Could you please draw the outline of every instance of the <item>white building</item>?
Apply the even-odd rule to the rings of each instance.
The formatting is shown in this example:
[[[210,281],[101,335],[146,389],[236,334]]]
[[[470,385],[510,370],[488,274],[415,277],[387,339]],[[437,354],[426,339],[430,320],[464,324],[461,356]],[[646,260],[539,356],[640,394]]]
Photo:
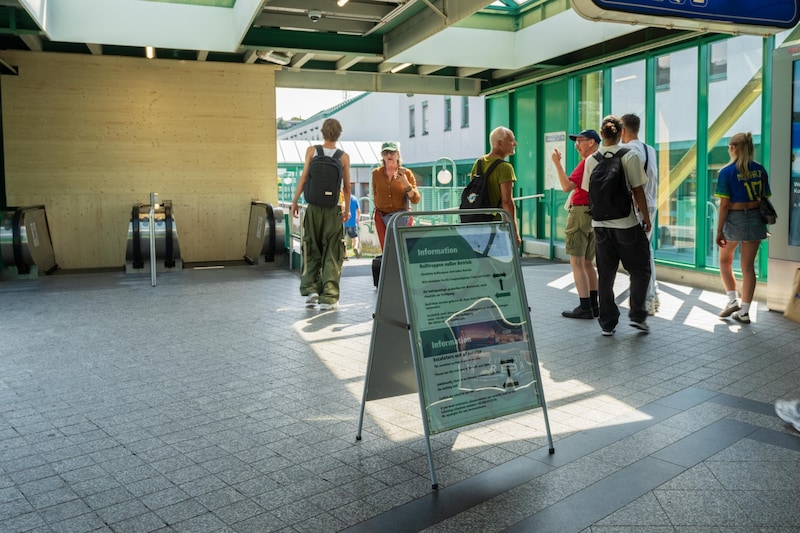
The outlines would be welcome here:
[[[335,118],[341,122],[343,129],[341,145],[355,141],[364,170],[354,163],[351,175],[355,193],[361,197],[369,195],[370,169],[380,164],[379,144],[389,140],[399,142],[404,166],[413,170],[421,187],[431,187],[433,174],[445,169],[456,174],[455,185],[463,186],[474,161],[479,156],[487,152],[487,137],[485,129],[484,97],[473,97],[387,93],[364,93],[333,107],[325,110],[291,128],[277,132],[279,141],[295,141],[301,149],[282,152],[304,154],[306,145],[323,140],[319,129],[326,118]],[[296,172],[296,165],[302,166],[302,160],[293,160],[279,153],[279,168],[284,172]],[[371,161],[367,154],[371,151],[375,158]],[[422,201],[429,207],[424,196]]]

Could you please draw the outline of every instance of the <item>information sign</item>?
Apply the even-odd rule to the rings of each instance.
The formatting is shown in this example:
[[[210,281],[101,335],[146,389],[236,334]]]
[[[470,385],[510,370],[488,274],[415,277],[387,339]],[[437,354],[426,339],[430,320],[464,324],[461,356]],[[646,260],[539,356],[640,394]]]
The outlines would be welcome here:
[[[397,215],[389,220],[379,281],[377,302],[357,435],[360,441],[366,401],[416,392],[419,396],[433,489],[437,488],[429,435],[537,407],[542,408],[551,453],[554,453],[523,282],[511,222],[507,213],[502,211],[502,221],[473,224],[458,224],[459,211],[414,212],[414,226],[397,226]],[[432,224],[433,220],[452,220],[451,224]]]
[[[580,15],[593,20],[624,22],[681,29],[706,29],[714,31],[764,34],[777,32],[794,27],[800,20],[800,0],[571,0],[573,9]]]

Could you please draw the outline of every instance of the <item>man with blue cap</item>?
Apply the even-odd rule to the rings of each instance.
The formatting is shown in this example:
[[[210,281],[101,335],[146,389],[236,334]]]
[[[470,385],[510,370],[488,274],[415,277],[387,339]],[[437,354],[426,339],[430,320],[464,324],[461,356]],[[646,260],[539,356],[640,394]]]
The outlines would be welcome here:
[[[580,187],[582,181],[586,158],[596,152],[601,141],[599,134],[594,130],[588,129],[568,137],[575,142],[575,147],[582,159],[568,177],[561,164],[561,154],[556,148],[551,155],[562,189],[570,194],[567,205],[569,212],[565,229],[565,250],[569,257],[576,289],[579,297],[579,305],[571,310],[561,312],[565,318],[588,319],[598,318],[598,277],[593,263],[595,256],[595,243],[591,216],[589,212],[589,203],[588,192]]]

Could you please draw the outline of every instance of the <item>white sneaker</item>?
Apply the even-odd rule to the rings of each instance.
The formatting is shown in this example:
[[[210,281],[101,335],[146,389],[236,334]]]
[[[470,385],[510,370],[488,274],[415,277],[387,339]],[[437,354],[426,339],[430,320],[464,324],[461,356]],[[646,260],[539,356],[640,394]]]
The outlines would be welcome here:
[[[780,419],[792,425],[796,431],[800,431],[800,400],[778,400],[775,404],[775,412]]]
[[[648,324],[644,320],[640,322],[639,322],[632,320],[630,322],[630,326],[635,328],[643,332],[648,333],[649,333],[650,329]]]
[[[740,304],[739,306],[738,300],[733,300],[727,304],[725,308],[719,313],[719,318],[724,318],[728,317],[732,314],[740,309]]]
[[[305,303],[307,307],[312,307],[316,306],[319,302],[319,297],[318,293],[314,292],[315,293],[310,293],[307,297]]]
[[[338,306],[338,300],[337,302],[329,303],[320,303],[319,305],[319,309],[322,310],[329,310],[336,309]]]

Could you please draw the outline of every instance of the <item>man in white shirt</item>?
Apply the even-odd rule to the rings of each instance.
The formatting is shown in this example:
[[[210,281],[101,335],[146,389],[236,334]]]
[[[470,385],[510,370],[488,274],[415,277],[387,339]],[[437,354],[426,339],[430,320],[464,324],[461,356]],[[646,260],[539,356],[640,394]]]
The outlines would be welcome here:
[[[655,149],[651,146],[644,143],[637,137],[640,127],[640,118],[635,114],[626,114],[619,118],[623,125],[623,129],[621,138],[622,142],[621,146],[630,148],[636,152],[642,162],[647,179],[644,189],[649,216],[652,223],[656,220],[658,186],[658,169]],[[657,284],[654,260],[654,252],[652,247],[653,227],[646,232],[650,246],[650,257],[651,277],[647,295],[646,304],[649,315],[654,315],[658,310],[659,304],[657,292]],[[642,206],[637,206],[637,213],[641,222],[641,214]]]

